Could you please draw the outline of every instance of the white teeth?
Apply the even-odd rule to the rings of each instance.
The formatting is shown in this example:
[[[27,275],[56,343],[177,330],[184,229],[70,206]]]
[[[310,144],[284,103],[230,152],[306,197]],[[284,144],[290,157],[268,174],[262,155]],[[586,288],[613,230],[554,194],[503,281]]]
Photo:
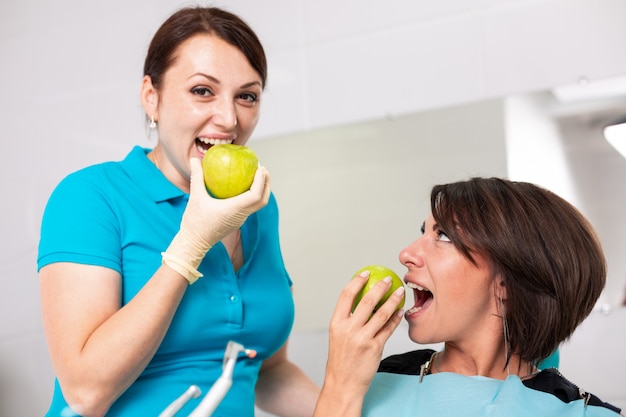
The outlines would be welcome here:
[[[422,306],[417,306],[419,307],[414,307],[410,309],[405,313],[409,315],[412,314],[413,314],[422,310]]]
[[[407,283],[407,287],[421,291],[427,290],[427,289],[416,284],[409,282]]]
[[[210,145],[230,144],[234,141],[231,139],[223,139],[211,138],[199,137],[198,140],[205,144]]]

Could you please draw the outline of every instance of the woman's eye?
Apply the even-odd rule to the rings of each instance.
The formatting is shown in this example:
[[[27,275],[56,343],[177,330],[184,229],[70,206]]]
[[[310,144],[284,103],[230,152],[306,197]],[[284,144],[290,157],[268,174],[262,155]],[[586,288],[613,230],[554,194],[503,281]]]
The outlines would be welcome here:
[[[240,95],[239,94],[239,98],[249,103],[253,103],[257,102],[258,98],[258,97],[256,94],[252,93],[244,93]]]
[[[208,88],[204,87],[195,87],[191,90],[193,94],[206,97],[213,95],[212,91]]]
[[[437,230],[437,240],[447,242],[451,242],[450,238],[446,235],[446,233],[441,230]]]

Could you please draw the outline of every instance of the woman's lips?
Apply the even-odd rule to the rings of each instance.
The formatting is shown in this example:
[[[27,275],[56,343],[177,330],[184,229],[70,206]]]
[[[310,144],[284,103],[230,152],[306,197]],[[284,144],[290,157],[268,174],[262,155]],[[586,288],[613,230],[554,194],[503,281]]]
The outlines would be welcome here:
[[[417,284],[411,282],[407,282],[407,287],[413,289],[415,301],[415,305],[413,307],[406,311],[405,316],[406,317],[412,316],[420,313],[427,309],[431,304],[433,300],[433,294],[427,289]]]
[[[199,154],[203,156],[209,148],[215,145],[226,144],[231,144],[235,141],[232,139],[223,139],[204,137],[198,137],[195,141],[197,150]]]

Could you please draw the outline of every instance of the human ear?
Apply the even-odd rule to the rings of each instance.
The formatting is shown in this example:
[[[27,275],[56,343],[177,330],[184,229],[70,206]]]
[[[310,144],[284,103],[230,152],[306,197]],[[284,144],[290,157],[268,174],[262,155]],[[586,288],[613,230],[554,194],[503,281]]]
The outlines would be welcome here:
[[[495,281],[496,285],[496,288],[495,288],[497,296],[502,300],[506,300],[507,298],[507,291],[504,279],[503,279],[499,276],[497,276]]]
[[[145,75],[142,80],[140,95],[140,99],[144,110],[148,118],[158,119],[158,101],[159,103],[158,90],[154,86],[151,79],[150,75]]]

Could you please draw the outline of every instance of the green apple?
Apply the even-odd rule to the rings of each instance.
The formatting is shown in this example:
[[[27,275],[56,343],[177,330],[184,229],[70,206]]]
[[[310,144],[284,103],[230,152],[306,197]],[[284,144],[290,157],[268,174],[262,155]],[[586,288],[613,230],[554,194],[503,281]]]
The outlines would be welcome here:
[[[204,180],[207,189],[214,197],[222,199],[232,197],[240,194],[250,189],[256,171],[259,165],[258,157],[254,151],[248,147],[232,144],[222,144],[213,146],[207,150],[202,160],[202,164]]]
[[[361,291],[356,296],[352,309],[353,312],[364,295],[374,287],[377,282],[387,277],[391,277],[392,281],[391,286],[377,305],[374,310],[375,311],[380,308],[396,289],[400,287],[405,287],[402,281],[395,272],[385,266],[377,265],[369,265],[357,271],[353,277],[357,276],[363,271],[368,270],[370,273],[369,279]],[[396,311],[404,307],[405,301],[405,295],[403,295],[402,300],[398,306]]]

